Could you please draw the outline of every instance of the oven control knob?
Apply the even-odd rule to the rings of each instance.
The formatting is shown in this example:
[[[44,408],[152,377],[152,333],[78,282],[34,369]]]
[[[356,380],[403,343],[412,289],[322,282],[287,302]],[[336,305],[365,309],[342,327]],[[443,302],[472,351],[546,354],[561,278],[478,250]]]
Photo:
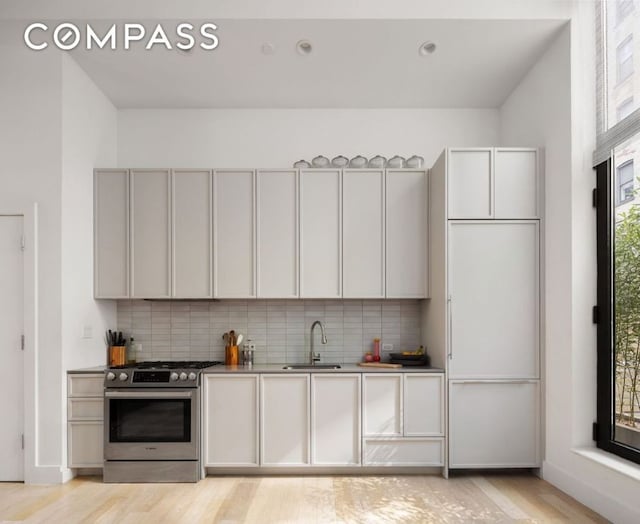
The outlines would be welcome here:
[[[128,374],[123,372],[119,374],[119,377],[118,377],[120,381],[126,381],[128,378]]]
[[[188,378],[191,382],[192,381],[196,380],[197,376],[194,372],[190,372],[192,373],[189,373]]]
[[[106,379],[110,381],[111,381],[115,380],[116,376],[113,372],[108,372],[106,376]]]
[[[179,379],[179,375],[175,372],[172,372],[170,376],[170,380],[173,381],[177,381]]]
[[[187,374],[185,372],[181,372],[179,377],[181,381],[183,381],[187,380]]]

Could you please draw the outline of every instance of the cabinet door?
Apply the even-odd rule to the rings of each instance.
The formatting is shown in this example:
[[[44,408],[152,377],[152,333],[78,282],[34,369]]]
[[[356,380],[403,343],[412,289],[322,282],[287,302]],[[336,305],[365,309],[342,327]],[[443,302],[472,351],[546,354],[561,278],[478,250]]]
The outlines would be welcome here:
[[[493,218],[492,201],[492,151],[489,147],[485,149],[450,149],[448,157],[447,187],[448,199],[448,216],[452,219],[482,219]]]
[[[261,377],[261,419],[260,446],[261,464],[265,466],[291,466],[306,465],[310,464],[309,443],[310,438],[309,387],[309,374],[276,374],[270,375],[264,373]]]
[[[129,296],[129,172],[125,170],[96,170],[94,174],[94,292],[95,298],[125,298]]]
[[[405,373],[404,378],[404,435],[409,437],[418,436],[444,436],[444,375],[412,373]]]
[[[230,171],[214,171],[214,293],[217,298],[252,298],[256,296],[255,275],[255,175],[253,171]]]
[[[340,298],[342,294],[342,223],[341,170],[300,170],[300,267],[301,275],[300,290],[302,298]]]
[[[311,378],[311,423],[312,465],[333,465],[339,466],[360,465],[360,444],[361,440],[360,431],[360,374],[333,374],[329,375],[313,374]]]
[[[496,222],[458,222],[449,224],[448,256],[449,316],[449,328],[450,378],[539,378],[539,245],[537,221]]]
[[[170,259],[171,255],[170,236],[171,223],[170,218],[170,170],[131,170],[131,234],[132,298],[165,298],[170,296]]]
[[[477,381],[473,382],[451,381],[449,403],[450,445],[449,460],[451,468],[524,467],[539,467],[539,381]]]
[[[425,171],[396,170],[387,170],[386,177],[386,298],[425,298],[427,294],[427,201],[427,175]]]
[[[384,170],[343,170],[343,298],[381,298],[385,297],[384,275]]]
[[[298,298],[298,176],[296,170],[278,171],[264,170],[257,173],[257,228],[258,233],[257,268],[258,297],[271,298]]]
[[[205,466],[259,466],[258,445],[258,375],[242,375],[234,376],[222,375],[204,375],[204,405],[203,409],[204,443],[204,457]]]
[[[402,374],[381,373],[377,374],[363,374],[364,383],[363,392],[363,432],[365,436],[378,436],[382,435],[401,436],[403,431],[402,426]]]
[[[68,466],[72,468],[82,467],[83,468],[103,468],[103,420],[98,421],[77,421],[68,423]]]
[[[173,170],[172,202],[173,239],[172,247],[173,296],[181,298],[207,298],[212,296],[212,176],[209,170]]]
[[[495,166],[494,170],[495,184],[495,218],[513,219],[518,218],[537,218],[539,214],[539,205],[538,198],[539,194],[538,179],[537,150],[533,149],[506,149],[496,148],[495,153]]]

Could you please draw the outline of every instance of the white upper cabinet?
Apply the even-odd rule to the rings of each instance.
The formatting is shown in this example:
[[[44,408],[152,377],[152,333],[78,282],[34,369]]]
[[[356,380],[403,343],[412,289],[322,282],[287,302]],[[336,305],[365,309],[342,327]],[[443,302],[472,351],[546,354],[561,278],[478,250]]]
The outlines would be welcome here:
[[[296,170],[258,170],[257,175],[257,296],[263,298],[295,298],[299,296],[298,287],[298,174]]]
[[[448,149],[447,185],[448,219],[527,219],[540,217],[539,193],[538,151],[533,148],[473,148],[469,149]]]
[[[420,170],[387,170],[386,175],[386,298],[425,298],[427,294],[427,243],[428,239],[427,216],[428,193],[427,172]]]
[[[384,278],[385,270],[384,258],[385,253],[384,246],[384,170],[346,169],[343,173],[343,298],[384,298],[385,294]]]
[[[169,170],[143,169],[145,170],[131,170],[131,291],[131,296],[135,298],[165,298],[171,296],[171,276],[170,272],[171,246],[170,237],[171,225],[170,208],[171,178]]]
[[[339,298],[342,294],[342,225],[341,170],[332,170],[309,169],[300,171],[300,295],[304,298]]]
[[[126,298],[129,294],[129,177],[128,170],[116,169],[95,170],[94,177],[94,294],[96,298]]]
[[[255,268],[255,250],[256,246],[255,229],[255,172],[251,170],[215,170],[214,176],[214,295],[218,298],[252,298],[256,296]]]
[[[539,184],[537,154],[537,149],[496,148],[495,153],[495,219],[522,219],[539,217]]]
[[[538,221],[449,222],[448,282],[449,292],[449,378],[537,378],[539,374],[539,229]]]
[[[492,218],[493,211],[492,206],[492,148],[482,149],[450,149],[448,157],[447,191],[448,199],[448,218],[453,219],[485,219]]]
[[[172,210],[173,230],[172,253],[173,296],[183,298],[199,298],[212,296],[212,173],[207,170],[173,170]]]

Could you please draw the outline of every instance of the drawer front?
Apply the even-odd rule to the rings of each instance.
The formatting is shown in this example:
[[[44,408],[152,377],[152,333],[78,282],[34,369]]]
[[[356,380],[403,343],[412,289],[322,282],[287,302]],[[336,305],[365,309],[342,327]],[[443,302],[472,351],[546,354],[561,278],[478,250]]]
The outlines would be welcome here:
[[[67,416],[69,420],[102,420],[104,415],[104,402],[102,398],[92,398],[80,399],[72,398],[68,400],[68,407]]]
[[[104,376],[101,372],[100,374],[80,374],[68,375],[68,397],[103,397],[104,391],[103,382],[104,384]]]
[[[444,448],[443,439],[428,439],[404,438],[402,439],[365,439],[363,447],[363,464],[373,466],[435,466],[439,467],[444,465]]]
[[[103,424],[100,420],[96,422],[68,422],[68,467],[76,467],[99,468],[103,467]]]

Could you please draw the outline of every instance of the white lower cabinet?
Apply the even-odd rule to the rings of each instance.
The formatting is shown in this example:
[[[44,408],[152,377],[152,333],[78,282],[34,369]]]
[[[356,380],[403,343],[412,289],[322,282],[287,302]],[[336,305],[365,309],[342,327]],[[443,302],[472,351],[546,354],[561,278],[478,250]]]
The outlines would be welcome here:
[[[310,464],[310,374],[262,374],[260,380],[260,397],[261,401],[260,420],[260,448],[261,466],[305,466]]]
[[[104,377],[102,373],[83,373],[79,374],[69,374],[67,381],[67,421],[68,468],[103,468],[103,447],[104,429],[103,422],[104,412],[103,385]]]
[[[258,466],[260,462],[258,450],[259,398],[259,375],[223,375],[204,375],[203,388],[203,410],[205,414],[203,418],[204,467],[233,467]]]
[[[444,465],[444,375],[431,373],[384,373],[363,374],[363,466],[427,466],[440,467]]]
[[[360,445],[361,441],[360,422],[361,403],[360,394],[360,374],[312,374],[311,379],[311,426],[312,464],[322,466],[356,466],[360,464]]]
[[[460,380],[451,380],[450,384],[449,397],[449,468],[493,468],[516,467],[539,467],[539,380],[502,380],[498,381]]]

